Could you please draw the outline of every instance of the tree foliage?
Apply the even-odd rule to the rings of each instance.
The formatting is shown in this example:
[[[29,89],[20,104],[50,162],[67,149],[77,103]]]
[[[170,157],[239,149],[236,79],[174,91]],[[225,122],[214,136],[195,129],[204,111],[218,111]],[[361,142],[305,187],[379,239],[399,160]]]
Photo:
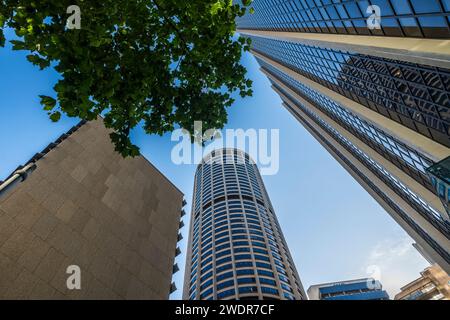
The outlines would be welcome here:
[[[14,50],[29,50],[28,60],[40,68],[53,68],[62,76],[54,87],[55,97],[40,96],[43,108],[49,115],[52,121],[58,121],[62,113],[87,120],[96,119],[99,114],[104,114],[104,124],[112,129],[111,138],[117,150],[124,156],[136,156],[140,151],[129,139],[130,130],[141,123],[148,134],[163,134],[179,126],[193,132],[194,119],[203,121],[203,129],[222,128],[227,120],[227,108],[233,104],[232,92],[237,92],[243,97],[251,95],[251,80],[246,78],[246,70],[240,63],[242,50],[249,50],[249,40],[235,37],[235,17],[244,15],[252,0],[245,0],[237,4],[228,0],[0,0],[0,47],[5,45],[4,28],[13,28],[19,40],[11,40]],[[75,4],[81,8],[81,30],[72,30],[65,27],[70,14],[66,13],[67,7]]]

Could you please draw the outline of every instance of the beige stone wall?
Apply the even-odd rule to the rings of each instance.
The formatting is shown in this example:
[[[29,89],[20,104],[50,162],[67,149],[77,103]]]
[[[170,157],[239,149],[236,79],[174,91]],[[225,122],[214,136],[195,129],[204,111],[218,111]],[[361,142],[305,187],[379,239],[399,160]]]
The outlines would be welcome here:
[[[169,294],[183,194],[174,186],[143,157],[123,160],[113,149],[108,134],[101,121],[94,121],[84,125],[37,162],[37,168],[26,180],[0,200],[0,299],[167,299]],[[81,290],[68,290],[66,284],[68,276],[65,269],[70,265],[78,265],[81,269]]]

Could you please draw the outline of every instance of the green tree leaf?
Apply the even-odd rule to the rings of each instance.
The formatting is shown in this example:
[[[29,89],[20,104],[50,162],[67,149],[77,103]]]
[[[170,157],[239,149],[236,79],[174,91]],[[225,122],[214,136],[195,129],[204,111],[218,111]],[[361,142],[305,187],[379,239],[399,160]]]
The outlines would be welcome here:
[[[38,96],[41,98],[41,105],[43,106],[44,110],[49,111],[53,110],[56,105],[56,101],[54,98],[47,96],[43,95]]]
[[[50,114],[50,119],[54,122],[55,122],[59,121],[61,117],[61,113],[58,111]]]
[[[194,121],[203,121],[203,129],[222,128],[227,120],[227,109],[234,102],[232,93],[236,92],[244,97],[251,95],[251,82],[246,76],[246,70],[240,63],[242,52],[250,47],[248,40],[234,37],[236,29],[235,18],[244,14],[251,1],[243,0],[241,5],[229,0],[105,0],[100,2],[92,0],[77,1],[81,11],[81,30],[68,30],[65,22],[70,15],[66,13],[67,1],[49,0],[32,1],[12,0],[2,0],[0,7],[0,46],[4,43],[3,28],[8,27],[14,30],[18,38],[11,41],[14,50],[26,50],[30,52],[26,59],[41,69],[51,67],[60,74],[59,81],[54,85],[55,97],[41,96],[41,104],[52,121],[58,121],[63,113],[69,116],[92,120],[103,113],[105,125],[112,129],[111,139],[117,151],[124,156],[137,156],[140,150],[129,140],[131,130],[141,123],[148,134],[163,134],[180,126],[193,132]]]
[[[5,43],[5,39],[6,41],[4,34],[4,33],[2,29],[0,29],[0,47],[4,47]],[[0,22],[0,28],[2,24]]]

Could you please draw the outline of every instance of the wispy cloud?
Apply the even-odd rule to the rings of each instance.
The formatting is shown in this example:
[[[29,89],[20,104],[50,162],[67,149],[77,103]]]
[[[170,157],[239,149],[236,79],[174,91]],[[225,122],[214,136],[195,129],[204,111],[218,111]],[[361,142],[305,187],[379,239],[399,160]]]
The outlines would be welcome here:
[[[420,258],[421,256],[412,245],[412,241],[409,237],[405,236],[400,238],[385,239],[374,246],[370,251],[363,267],[364,271],[369,275],[381,281],[383,287],[389,294],[392,299],[399,292],[401,287],[419,277],[421,272],[428,264],[426,260]]]

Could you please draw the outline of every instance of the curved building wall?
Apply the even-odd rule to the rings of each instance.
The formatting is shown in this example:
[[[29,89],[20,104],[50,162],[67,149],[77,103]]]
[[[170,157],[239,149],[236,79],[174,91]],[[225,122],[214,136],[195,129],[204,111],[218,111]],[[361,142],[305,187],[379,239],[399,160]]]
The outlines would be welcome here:
[[[256,165],[245,153],[232,149],[222,149],[210,153],[197,168],[195,179],[191,222],[183,299],[199,299],[203,300],[214,299],[306,299],[305,294],[282,233]]]

